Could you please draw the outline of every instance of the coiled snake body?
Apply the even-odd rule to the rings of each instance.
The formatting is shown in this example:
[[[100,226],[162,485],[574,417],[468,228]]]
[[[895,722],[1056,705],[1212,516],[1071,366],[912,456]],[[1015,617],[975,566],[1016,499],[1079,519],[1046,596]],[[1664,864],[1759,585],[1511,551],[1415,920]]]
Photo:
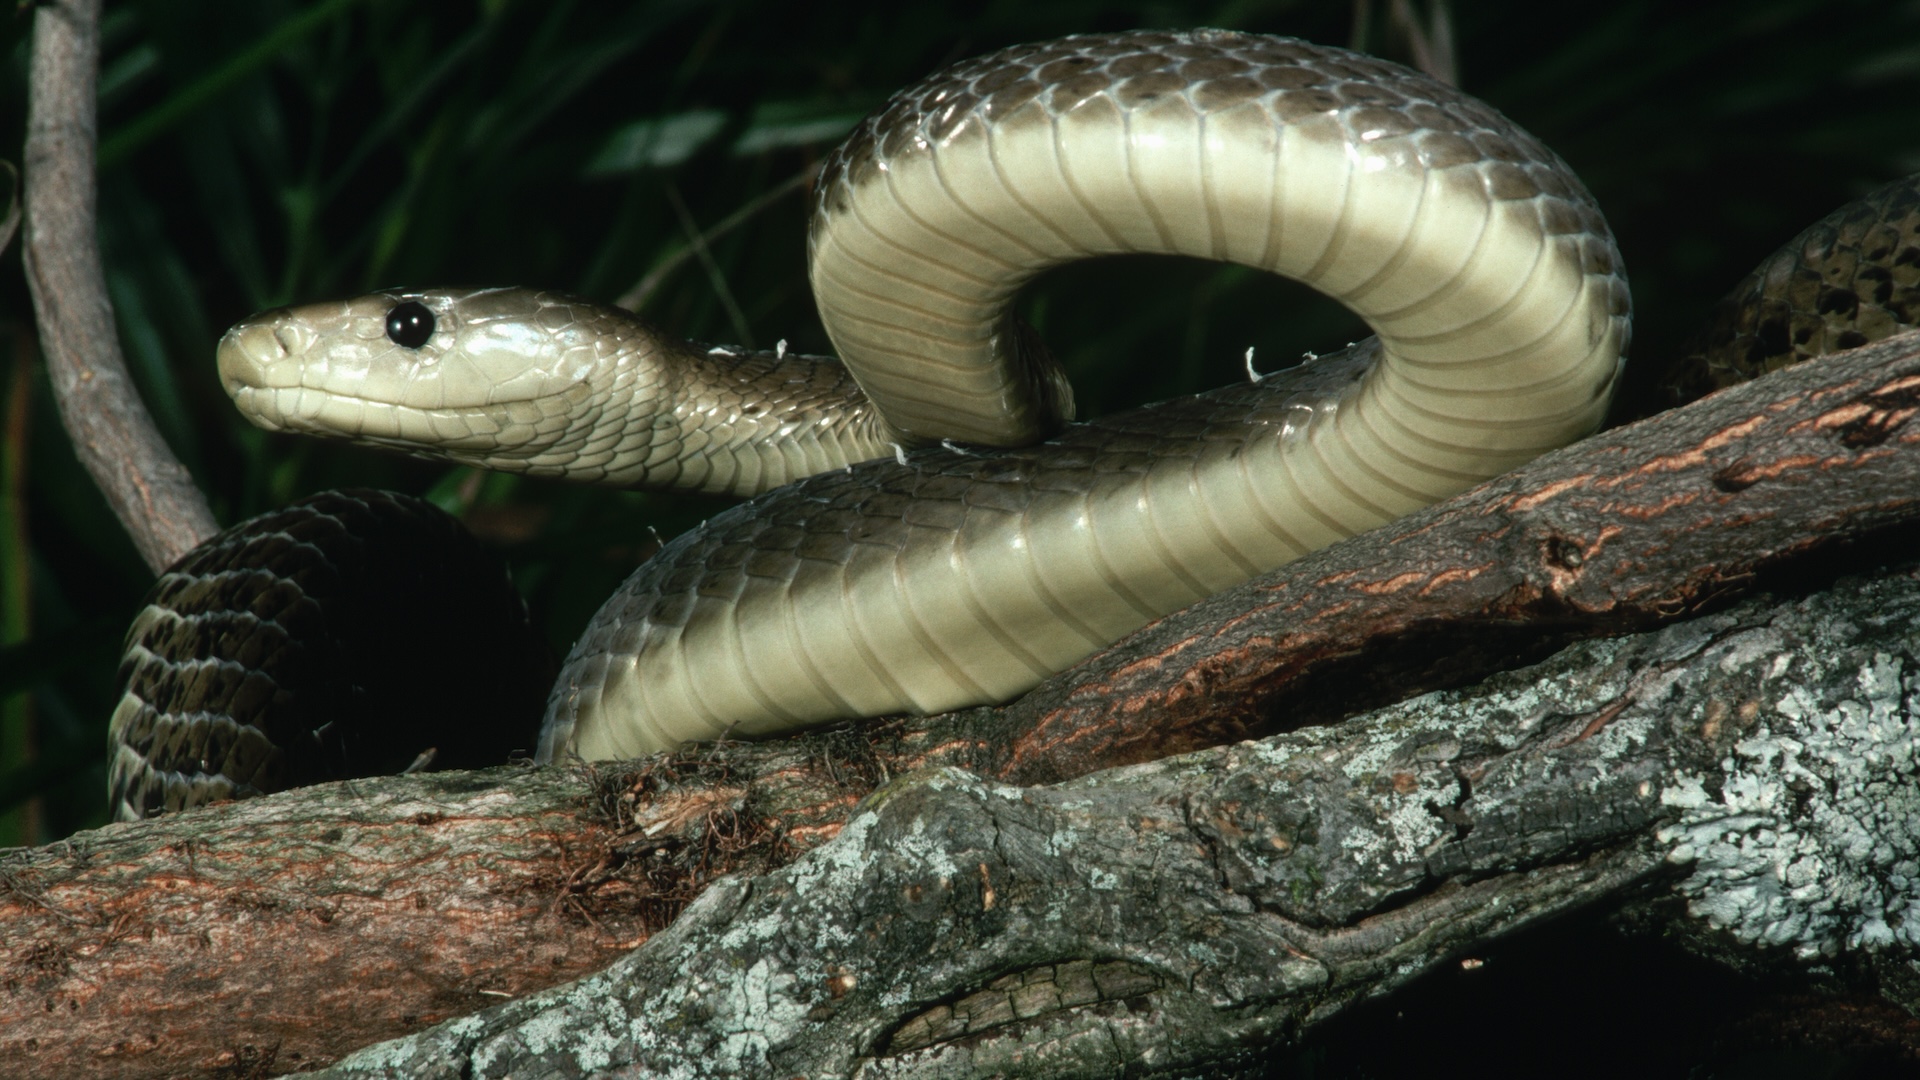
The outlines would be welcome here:
[[[1406,69],[1352,53],[1271,37],[1201,31],[1076,37],[970,60],[896,96],[829,159],[815,189],[810,278],[840,361],[701,348],[674,341],[624,313],[528,289],[402,291],[266,313],[234,327],[220,347],[221,379],[254,422],[495,467],[609,483],[763,494],[671,543],[609,600],[574,648],[550,697],[539,757],[621,757],[724,734],[757,735],[828,720],[1007,700],[1146,622],[1315,549],[1457,492],[1590,431],[1601,421],[1629,333],[1627,292],[1615,245],[1589,194],[1552,153],[1483,104]],[[1061,262],[1126,251],[1175,253],[1243,263],[1305,282],[1360,314],[1377,337],[1279,376],[1062,430],[1073,409],[1064,376],[1007,308],[1024,281]],[[155,704],[132,695],[115,730],[155,729]],[[138,750],[116,788],[157,785]]]

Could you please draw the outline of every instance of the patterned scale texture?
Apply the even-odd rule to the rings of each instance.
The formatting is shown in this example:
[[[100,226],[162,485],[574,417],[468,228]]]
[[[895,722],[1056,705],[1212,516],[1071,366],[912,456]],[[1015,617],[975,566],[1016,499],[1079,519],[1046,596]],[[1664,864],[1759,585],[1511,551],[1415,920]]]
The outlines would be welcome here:
[[[845,208],[852,191],[875,180],[879,166],[921,154],[968,122],[992,122],[1034,102],[1056,117],[1101,94],[1128,108],[1178,94],[1201,116],[1258,101],[1283,125],[1331,116],[1359,142],[1411,136],[1424,163],[1437,170],[1469,164],[1484,168],[1490,192],[1500,199],[1529,199],[1544,193],[1568,204],[1554,212],[1573,214],[1581,220],[1560,231],[1610,235],[1596,204],[1551,150],[1483,102],[1401,66],[1360,54],[1293,39],[1215,30],[1079,36],[1011,47],[955,65],[890,99],[827,158],[815,187],[816,219]]]
[[[989,128],[1001,134],[1049,128],[1060,146],[1075,116],[1088,131],[1112,118],[1113,132],[1093,139],[1114,144],[1130,169],[1152,164],[1128,132],[1166,128],[1170,139],[1185,140],[1189,131],[1238,146],[1283,129],[1294,143],[1323,142],[1337,154],[1390,160],[1431,173],[1462,199],[1485,199],[1500,207],[1504,227],[1531,230],[1576,255],[1625,349],[1630,298],[1617,248],[1593,197],[1551,150],[1485,104],[1413,71],[1370,57],[1296,40],[1213,30],[1083,36],[1013,47],[956,65],[896,95],[828,157],[817,184],[811,226],[815,287],[826,298],[871,293],[886,300],[879,310],[825,319],[840,353],[896,424],[917,435],[932,432],[973,441],[991,393],[970,387],[962,405],[972,419],[951,431],[911,401],[936,400],[949,375],[927,374],[924,386],[890,391],[868,378],[867,341],[912,340],[913,320],[885,313],[923,293],[932,295],[996,260],[1012,260],[1029,272],[1084,256],[1150,250],[1226,259],[1293,275],[1339,299],[1356,286],[1367,295],[1351,306],[1366,318],[1373,302],[1389,320],[1375,325],[1392,347],[1396,333],[1423,340],[1434,331],[1413,314],[1404,325],[1392,321],[1416,278],[1381,289],[1345,278],[1331,254],[1353,229],[1344,209],[1332,232],[1271,221],[1227,220],[1212,201],[1224,196],[1139,195],[1134,201],[1153,208],[1157,242],[1114,215],[1119,209],[1076,190],[1082,215],[1101,223],[1104,240],[1077,226],[1057,237],[1029,231],[966,264],[967,273],[913,273],[911,289],[851,265],[886,259],[879,246],[858,246],[863,229],[839,223],[869,217],[862,200],[872,188],[896,188],[918,163],[981,153]],[[1008,352],[1012,378],[1044,416],[1050,399],[1069,400],[1050,361],[1023,336]],[[998,201],[1041,199],[1055,175],[1050,164],[1019,166],[994,159],[1008,194],[969,190],[967,199],[982,215]],[[986,325],[999,307],[965,307],[979,299],[970,295],[944,314],[959,325],[947,335],[964,343],[1005,336]],[[1213,153],[1214,166],[1257,187],[1241,154]],[[965,224],[950,214],[927,228],[935,233]],[[947,184],[963,173],[939,164],[934,170]]]
[[[1024,528],[1065,519],[1104,495],[1135,491],[1149,472],[1204,470],[1279,440],[1304,437],[1316,414],[1338,409],[1375,357],[1371,342],[1262,379],[1070,426],[1046,445],[1008,449],[929,448],[810,477],[728,510],[667,544],[608,601],[574,647],[550,707],[563,723],[571,723],[566,675],[580,686],[602,679],[608,659],[643,653],[659,634],[735,617],[736,609],[788,596],[801,608],[839,594],[848,575],[890,565],[909,551],[940,551],[1001,521]]]
[[[329,491],[242,524],[201,545],[161,576],[131,628],[119,674],[122,694],[110,725],[109,802],[117,820],[131,820],[220,800],[253,796],[309,783],[404,771],[429,751],[431,768],[504,764],[513,753],[530,751],[553,670],[551,651],[536,636],[503,564],[450,516],[423,501],[376,490]]]
[[[1691,344],[1665,384],[1669,404],[1678,404],[1810,358],[1856,347],[1920,325],[1920,178],[1919,174],[1893,182],[1821,219],[1764,261],[1717,304],[1708,326]]]

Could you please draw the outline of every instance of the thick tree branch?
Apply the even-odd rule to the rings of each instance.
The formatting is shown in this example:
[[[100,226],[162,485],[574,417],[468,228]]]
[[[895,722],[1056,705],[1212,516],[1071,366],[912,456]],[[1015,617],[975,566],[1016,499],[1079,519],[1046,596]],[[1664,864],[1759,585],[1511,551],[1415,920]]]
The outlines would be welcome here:
[[[1436,686],[1460,684],[1582,636],[1651,626],[1725,602],[1788,561],[1920,519],[1920,335],[1907,334],[1786,371],[1553,453],[1475,489],[1197,604],[1152,626],[1029,694],[991,719],[969,768],[1022,783],[1042,782],[1344,715]]]
[[[1781,605],[1755,602],[1657,632],[1575,645],[1537,667],[1379,710],[1348,722],[1034,788],[999,786],[954,769],[919,772],[877,791],[833,841],[774,874],[718,882],[669,929],[600,974],[355,1056],[325,1074],[334,1077],[583,1077],[630,1069],[650,1075],[1107,1077],[1126,1069],[1186,1070],[1293,1035],[1359,999],[1397,987],[1491,937],[1672,873],[1696,917],[1749,946],[1900,968],[1920,953],[1920,926],[1906,916],[1920,901],[1920,573],[1908,571]]]
[[[25,264],[41,342],[61,417],[78,455],[151,568],[159,571],[218,530],[210,510],[189,474],[161,438],[125,367],[96,240],[96,90],[99,50],[99,0],[51,0],[35,7],[27,141],[25,149]]]
[[[43,1074],[141,1075],[276,1057],[281,1068],[318,1060],[472,1006],[474,990],[516,993],[582,976],[604,960],[606,946],[645,938],[719,874],[765,874],[834,836],[862,797],[909,770],[964,768],[993,781],[1034,782],[1239,738],[1299,716],[1329,716],[1337,707],[1329,681],[1341,675],[1406,694],[1459,684],[1513,661],[1523,634],[1555,642],[1678,616],[1727,599],[1763,570],[1818,547],[1857,542],[1920,516],[1919,338],[1910,336],[1789,371],[1559,453],[1380,532],[1328,550],[1157,624],[1007,708],[870,725],[773,743],[710,746],[599,775],[559,770],[368,780],[100,831],[8,859],[0,886],[0,1055],[32,1053]],[[1646,835],[1659,809],[1621,817],[1621,835],[1561,837],[1581,853]],[[197,1023],[183,1028],[176,1011],[182,985],[196,986]],[[518,942],[550,938],[552,951],[529,965]],[[1596,869],[1607,882],[1640,874]],[[1154,709],[1170,734],[1152,736]],[[352,996],[315,990],[354,984]]]
[[[22,856],[0,857],[0,925],[7,926],[0,1057],[41,1076],[154,1075],[245,1065],[277,1046],[282,1070],[312,1061],[315,1016],[343,1026],[362,1016],[391,1031],[456,1016],[574,974],[596,968],[640,940],[660,918],[617,890],[581,888],[616,837],[612,828],[582,820],[579,810],[591,787],[583,771],[507,769],[475,774],[432,774],[357,792],[351,784],[303,789],[299,798],[233,803],[220,813],[179,815],[165,829],[110,827]]]

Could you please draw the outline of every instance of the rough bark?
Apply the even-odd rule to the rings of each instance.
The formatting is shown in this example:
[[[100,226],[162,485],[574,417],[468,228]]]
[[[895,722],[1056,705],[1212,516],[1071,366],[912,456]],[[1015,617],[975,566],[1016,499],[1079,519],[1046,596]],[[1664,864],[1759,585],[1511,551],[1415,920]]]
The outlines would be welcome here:
[[[150,567],[158,572],[218,530],[212,514],[190,475],[162,439],[127,372],[105,283],[96,236],[96,90],[99,50],[99,0],[56,0],[35,5],[27,140],[24,155],[26,276],[36,312],[36,324],[62,420],[78,455]]]
[[[355,1055],[323,1074],[332,1077],[581,1077],[614,1071],[677,1076],[1088,1076],[1189,1070],[1298,1033],[1355,1001],[1396,987],[1488,938],[1670,875],[1693,916],[1750,947],[1906,969],[1920,951],[1920,575],[1910,570],[1783,604],[1757,602],[1650,633],[1574,645],[1536,667],[1385,708],[1346,722],[1033,788],[997,785],[953,768],[914,773],[875,792],[834,839],[776,873],[715,883],[673,926],[599,974]]]
[[[1727,949],[1858,960],[1904,1005],[1920,1004],[1909,970],[1920,929],[1913,774],[1916,588],[1910,573],[1773,609],[1757,603],[1636,638],[1574,646],[1537,669],[1382,709],[1343,724],[1101,773],[1466,681],[1583,635],[1641,627],[1724,604],[1772,566],[1910,523],[1916,512],[1920,344],[1890,342],[1606,437],[1157,624],[1010,707],[668,758],[632,771],[516,770],[369,781],[101,831],[0,859],[0,1056],[22,1076],[285,1070],[579,976],[644,940],[607,971],[358,1055],[338,1075],[578,1075],[625,1065],[670,1072],[1105,1075],[1122,1066],[1176,1070],[1289,1036],[1492,936],[1665,876]],[[37,7],[26,167],[27,273],[62,415],[82,459],[156,570],[215,531],[204,501],[155,431],[122,363],[93,235],[97,0],[58,0]]]
[[[646,909],[587,886],[614,830],[580,818],[590,780],[581,771],[509,769],[392,779],[363,794],[347,784],[308,789],[298,799],[237,802],[222,813],[182,815],[164,829],[111,826],[32,853],[0,856],[0,924],[7,927],[0,991],[0,1059],[43,1076],[154,1075],[251,1065],[276,1056],[282,1070],[337,1056],[337,1032],[311,1032],[315,1017],[340,1026],[360,1017],[389,1032],[409,1030],[539,988],[604,963],[645,936]]]
[[[1254,728],[1334,710],[1332,679],[1358,679],[1373,698],[1459,684],[1543,643],[1681,615],[1726,598],[1792,556],[1897,530],[1920,512],[1920,462],[1912,416],[1920,395],[1920,339],[1910,337],[1790,371],[1559,453],[1381,532],[1329,550],[1155,625],[1008,708],[842,729],[778,743],[714,746],[608,772],[494,773],[365,781],[91,833],[0,862],[0,1054],[41,1075],[144,1075],[274,1060],[280,1069],[323,1060],[473,1006],[476,992],[520,993],[582,976],[608,959],[607,943],[633,943],[659,928],[718,874],[765,874],[835,835],[863,796],[909,771],[965,768],[991,781],[1031,783],[1240,737]],[[1156,702],[1168,734],[1155,740],[1143,700]],[[192,1022],[182,1023],[180,986],[193,986]],[[1112,724],[1121,737],[1089,737]]]
[[[1344,715],[1440,685],[1456,685],[1592,633],[1648,627],[1727,602],[1775,570],[1821,549],[1867,541],[1920,516],[1920,336],[1908,334],[1787,371],[1584,441],[1448,500],[1202,602],[1133,636],[991,717],[970,718],[981,744],[967,766],[1020,783],[1039,783]]]

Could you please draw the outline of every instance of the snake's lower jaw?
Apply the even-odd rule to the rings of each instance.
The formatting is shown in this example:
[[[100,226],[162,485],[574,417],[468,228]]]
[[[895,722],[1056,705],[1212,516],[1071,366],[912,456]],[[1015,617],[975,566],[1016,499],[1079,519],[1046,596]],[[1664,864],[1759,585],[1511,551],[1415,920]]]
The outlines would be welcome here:
[[[261,429],[350,442],[434,460],[474,465],[505,471],[532,471],[553,439],[539,427],[545,416],[536,408],[518,402],[473,409],[421,410],[321,391],[308,387],[259,387],[242,385],[228,389],[239,411]]]

